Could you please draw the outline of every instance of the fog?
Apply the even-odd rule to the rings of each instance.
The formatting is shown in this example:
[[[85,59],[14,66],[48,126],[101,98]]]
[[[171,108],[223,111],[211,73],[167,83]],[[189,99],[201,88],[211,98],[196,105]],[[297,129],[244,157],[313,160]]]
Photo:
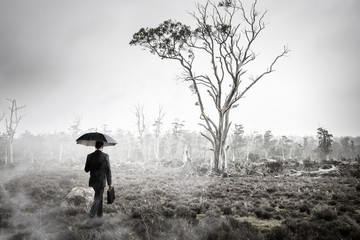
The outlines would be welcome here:
[[[83,116],[83,129],[100,128],[105,122],[113,129],[135,129],[131,113],[134,104],[145,104],[146,115],[150,123],[156,116],[158,105],[162,104],[167,113],[166,123],[169,127],[174,118],[185,120],[189,130],[198,130],[199,110],[186,84],[176,80],[182,74],[179,65],[174,62],[161,60],[140,48],[128,46],[132,35],[142,27],[153,27],[168,19],[175,19],[193,26],[193,20],[188,13],[194,11],[194,2],[190,0],[170,3],[164,0],[115,2],[83,1],[75,3],[68,1],[10,1],[0,2],[0,28],[3,34],[0,43],[0,112],[7,111],[7,102],[4,98],[17,99],[20,105],[27,105],[23,112],[27,116],[19,127],[19,134],[27,130],[35,134],[66,131],[77,113]],[[321,126],[330,129],[336,136],[359,135],[359,88],[358,73],[359,63],[355,54],[359,51],[358,8],[358,2],[349,0],[285,2],[274,0],[259,2],[259,10],[268,10],[266,17],[267,28],[259,39],[259,69],[266,68],[271,58],[281,51],[283,45],[288,45],[292,53],[277,64],[276,71],[261,82],[240,102],[240,106],[232,112],[232,117],[237,124],[242,124],[252,131],[264,132],[271,129],[276,135],[312,135]]]
[[[275,64],[275,70],[254,86],[230,113],[231,126],[221,153],[219,168],[214,170],[214,147],[202,134],[199,104],[188,83],[181,78],[183,73],[178,62],[159,58],[140,47],[128,45],[134,35],[140,28],[154,27],[171,18],[193,27],[195,22],[190,13],[196,9],[194,0],[176,1],[155,0],[151,1],[92,1],[1,0],[0,8],[0,239],[238,239],[240,235],[248,239],[318,239],[323,236],[336,239],[359,239],[360,207],[360,130],[359,126],[360,110],[360,90],[358,53],[360,49],[359,1],[348,0],[258,1],[259,11],[267,11],[265,18],[266,28],[256,43],[256,63],[250,67],[244,82],[251,83],[251,77],[261,74],[286,46],[291,50]],[[118,142],[115,146],[105,147],[103,151],[109,154],[116,196],[114,204],[104,204],[104,217],[90,227],[87,223],[93,192],[88,186],[89,174],[84,171],[86,157],[95,148],[76,144],[76,139],[85,133],[95,131],[107,134]],[[197,73],[211,74],[211,64],[199,56],[200,61],[195,64]],[[205,90],[204,105],[207,113],[218,112]],[[68,195],[77,189],[85,190],[73,203]],[[326,140],[317,132],[319,128],[327,130]],[[19,109],[11,109],[15,100]]]

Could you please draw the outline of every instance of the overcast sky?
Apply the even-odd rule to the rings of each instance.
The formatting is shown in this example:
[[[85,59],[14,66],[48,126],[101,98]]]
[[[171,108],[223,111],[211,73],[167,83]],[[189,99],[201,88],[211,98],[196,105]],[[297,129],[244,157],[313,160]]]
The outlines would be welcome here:
[[[191,0],[138,0],[76,1],[52,0],[0,0],[0,112],[6,112],[9,102],[5,98],[16,99],[19,105],[27,105],[20,113],[26,114],[19,126],[18,134],[28,130],[33,133],[42,133],[67,131],[77,114],[82,116],[82,129],[98,128],[105,123],[112,129],[122,129],[134,131],[135,116],[132,112],[136,104],[143,104],[149,125],[154,121],[160,103],[167,112],[164,120],[168,127],[175,118],[184,120],[187,129],[195,130],[199,121],[199,112],[187,84],[176,80],[182,71],[176,62],[161,60],[139,47],[129,46],[132,35],[142,27],[154,27],[165,20],[174,19],[193,26],[194,21],[188,13],[194,11],[195,2]],[[272,130],[275,135],[315,135],[318,127],[324,127],[336,136],[360,135],[360,82],[359,75],[360,63],[358,55],[360,48],[360,0],[259,0],[259,10],[268,10],[265,21],[268,25],[260,37],[259,44],[259,61],[269,62],[287,44],[291,51],[288,57],[281,59],[276,66],[276,72],[261,80],[241,101],[239,107],[233,110],[231,117],[234,123],[243,124],[247,132]],[[4,120],[0,125],[0,132],[4,130]]]

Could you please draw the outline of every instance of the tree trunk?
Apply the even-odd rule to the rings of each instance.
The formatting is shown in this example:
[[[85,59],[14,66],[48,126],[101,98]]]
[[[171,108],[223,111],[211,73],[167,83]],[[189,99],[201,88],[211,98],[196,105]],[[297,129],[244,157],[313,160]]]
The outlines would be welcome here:
[[[8,161],[8,150],[6,146],[5,151],[5,165],[7,165]]]
[[[159,144],[159,137],[155,137],[154,150],[154,156],[156,161],[159,161],[159,150],[160,152],[159,147],[160,149]]]
[[[226,150],[225,148],[227,136],[230,127],[229,120],[229,116],[230,110],[228,110],[224,115],[220,110],[219,113],[219,119],[218,130],[216,134],[216,138],[214,142],[215,143],[214,152],[214,167],[213,171],[217,173],[221,172],[219,167],[221,167],[221,171],[225,171],[227,165]]]
[[[282,158],[284,162],[285,160],[285,154],[283,144],[282,142],[281,146],[282,154]]]
[[[225,146],[222,146],[222,157],[221,155],[222,159],[222,172],[226,172],[227,168],[227,156]]]
[[[128,147],[127,155],[127,159],[128,161],[131,157],[131,147]]]
[[[63,146],[62,144],[60,147],[59,160],[60,164],[62,161],[63,147]]]
[[[217,140],[215,144],[214,155],[214,163],[213,170],[215,173],[219,173],[220,172],[220,168],[221,166],[221,171],[224,171],[226,163],[226,158],[225,141],[221,140]]]
[[[248,164],[249,160],[249,144],[247,141],[246,146],[246,161]]]
[[[214,168],[214,161],[211,157],[209,160],[209,165],[211,170],[215,169]]]
[[[185,145],[184,148],[182,158],[183,165],[184,164],[188,163],[187,162],[187,145]]]
[[[11,141],[9,144],[9,159],[11,164],[13,164],[13,144]]]
[[[221,151],[220,144],[216,144],[214,151],[213,169],[214,174],[219,172],[219,169],[220,155]]]

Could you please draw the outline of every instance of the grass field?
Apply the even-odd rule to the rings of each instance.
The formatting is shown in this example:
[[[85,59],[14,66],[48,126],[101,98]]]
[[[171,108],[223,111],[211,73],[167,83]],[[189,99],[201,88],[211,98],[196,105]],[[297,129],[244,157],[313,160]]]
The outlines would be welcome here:
[[[67,194],[75,187],[87,187],[88,175],[83,171],[83,167],[35,166],[7,168],[0,171],[0,239],[175,239],[360,239],[360,187],[359,180],[348,175],[315,177],[302,177],[268,174],[264,176],[254,175],[232,175],[228,177],[200,175],[191,166],[179,167],[168,167],[153,165],[120,164],[112,166],[113,180],[117,198],[113,205],[104,204],[104,218],[102,222],[93,226],[86,225],[88,210],[85,206],[71,206],[64,204]]]

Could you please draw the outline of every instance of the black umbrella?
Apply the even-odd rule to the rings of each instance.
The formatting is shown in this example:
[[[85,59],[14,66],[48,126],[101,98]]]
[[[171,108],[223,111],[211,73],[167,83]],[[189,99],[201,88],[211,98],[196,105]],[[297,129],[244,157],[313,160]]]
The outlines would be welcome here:
[[[104,146],[113,146],[117,144],[117,143],[114,139],[107,135],[102,133],[94,132],[90,132],[92,133],[87,133],[81,136],[76,140],[77,144],[81,144],[87,146],[95,146],[95,142],[98,141],[104,142]]]

